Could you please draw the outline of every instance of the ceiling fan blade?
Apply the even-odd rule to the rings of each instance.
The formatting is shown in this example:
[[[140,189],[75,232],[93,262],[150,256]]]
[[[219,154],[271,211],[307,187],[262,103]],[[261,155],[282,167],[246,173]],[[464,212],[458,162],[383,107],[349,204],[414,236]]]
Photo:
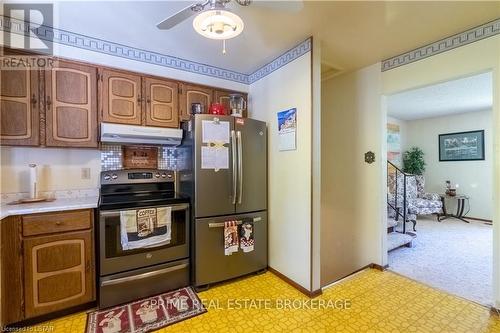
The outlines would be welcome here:
[[[298,12],[302,10],[304,6],[303,0],[252,0],[251,6],[260,7],[270,9],[283,11],[294,12]]]
[[[193,9],[194,4],[182,9],[182,10],[167,18],[157,24],[157,28],[164,30],[170,29],[180,23],[192,16],[192,15],[196,13]]]

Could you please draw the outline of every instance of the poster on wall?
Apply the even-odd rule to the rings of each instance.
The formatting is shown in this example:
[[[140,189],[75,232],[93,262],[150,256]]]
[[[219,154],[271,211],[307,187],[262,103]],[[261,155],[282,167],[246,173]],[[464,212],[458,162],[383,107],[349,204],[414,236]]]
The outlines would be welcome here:
[[[279,142],[279,150],[282,151],[296,150],[296,126],[297,128],[296,107],[288,110],[282,111],[277,113],[278,126]]]
[[[483,160],[485,159],[484,146],[484,130],[477,130],[475,131],[441,134],[439,136],[439,161],[464,161]]]
[[[387,160],[399,167],[402,167],[401,148],[401,140],[400,129],[399,125],[387,123]]]

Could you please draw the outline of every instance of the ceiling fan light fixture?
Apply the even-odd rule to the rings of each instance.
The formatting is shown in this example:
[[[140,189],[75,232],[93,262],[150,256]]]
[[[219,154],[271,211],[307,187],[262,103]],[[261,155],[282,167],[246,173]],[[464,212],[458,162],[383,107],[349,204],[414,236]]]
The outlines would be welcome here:
[[[224,40],[233,38],[239,35],[243,31],[244,25],[242,19],[237,15],[227,10],[221,9],[214,9],[212,10],[204,11],[197,15],[193,21],[193,28],[201,35],[207,38],[219,40]]]

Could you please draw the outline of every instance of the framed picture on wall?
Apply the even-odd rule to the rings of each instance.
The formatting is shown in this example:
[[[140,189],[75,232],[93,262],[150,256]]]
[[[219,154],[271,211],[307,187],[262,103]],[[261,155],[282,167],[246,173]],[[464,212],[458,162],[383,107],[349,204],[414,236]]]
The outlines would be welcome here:
[[[456,133],[440,134],[439,137],[439,161],[464,161],[485,160],[484,130],[475,130],[477,131],[460,132]]]

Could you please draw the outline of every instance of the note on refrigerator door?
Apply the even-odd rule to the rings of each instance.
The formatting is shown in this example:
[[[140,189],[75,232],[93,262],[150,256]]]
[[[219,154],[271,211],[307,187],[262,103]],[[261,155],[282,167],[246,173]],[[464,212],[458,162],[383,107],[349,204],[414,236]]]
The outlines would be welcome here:
[[[201,149],[201,169],[212,169],[216,171],[223,169],[229,169],[229,148],[222,146],[202,146]]]
[[[229,143],[230,131],[230,123],[227,121],[223,121],[215,122],[211,120],[202,120],[202,143],[222,143],[224,144]]]

